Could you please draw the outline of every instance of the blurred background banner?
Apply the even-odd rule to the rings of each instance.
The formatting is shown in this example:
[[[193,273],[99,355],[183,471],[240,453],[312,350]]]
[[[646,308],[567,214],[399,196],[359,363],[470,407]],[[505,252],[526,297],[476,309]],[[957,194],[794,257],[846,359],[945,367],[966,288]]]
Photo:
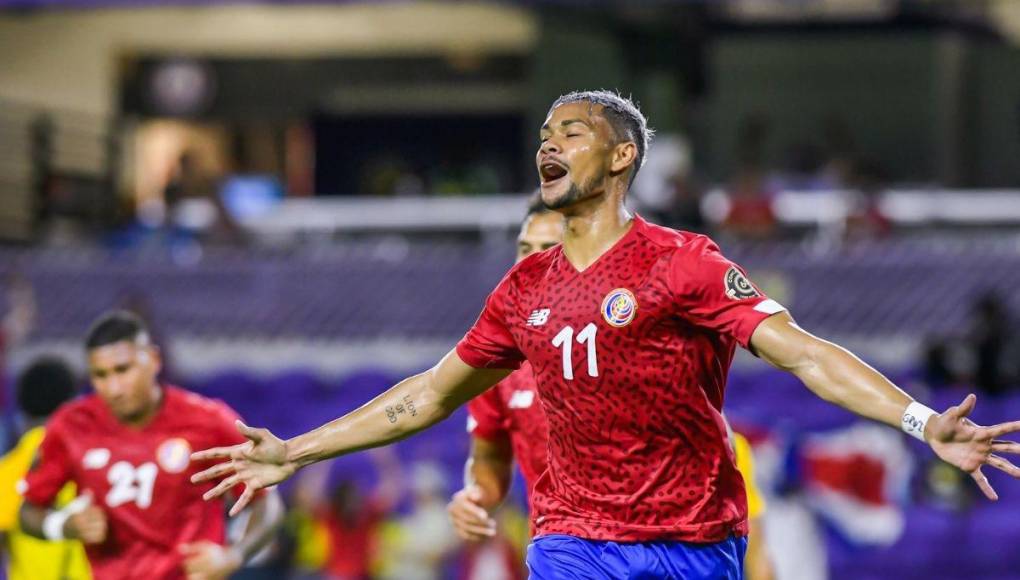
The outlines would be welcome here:
[[[846,346],[932,408],[942,409],[976,390],[978,422],[1020,418],[1020,2],[1012,0],[848,0],[327,2],[265,1],[0,0],[0,371],[5,449],[19,430],[9,391],[14,376],[39,355],[57,353],[84,370],[81,340],[90,321],[110,307],[130,308],[147,318],[166,356],[165,379],[230,402],[250,421],[288,437],[351,410],[404,376],[428,367],[456,343],[513,260],[514,238],[537,179],[534,160],[539,128],[554,98],[573,89],[609,88],[635,97],[658,133],[628,200],[632,208],[655,223],[707,233],[806,328]],[[794,379],[741,352],[727,388],[726,413],[753,444],[767,501],[768,543],[779,579],[1019,578],[1020,487],[997,480],[1001,501],[993,506],[913,440],[867,424],[814,397]],[[527,531],[522,490],[501,517],[503,542],[480,549],[459,546],[439,512],[459,482],[469,443],[463,413],[383,454],[345,458],[286,488],[292,516],[286,532],[258,565],[273,578],[520,578]]]

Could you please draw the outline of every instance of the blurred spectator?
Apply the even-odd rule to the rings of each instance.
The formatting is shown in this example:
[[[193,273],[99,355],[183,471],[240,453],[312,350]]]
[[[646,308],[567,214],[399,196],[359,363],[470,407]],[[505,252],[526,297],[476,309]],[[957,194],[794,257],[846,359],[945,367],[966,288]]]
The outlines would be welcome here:
[[[379,448],[368,453],[378,473],[379,481],[374,491],[366,496],[361,494],[356,484],[350,480],[343,480],[333,489],[328,506],[322,517],[329,535],[329,556],[324,567],[330,580],[360,580],[370,577],[370,566],[376,554],[376,543],[379,524],[395,508],[401,493],[401,471],[393,448]]]
[[[847,228],[846,234],[849,239],[870,239],[886,237],[892,233],[893,224],[881,210],[880,201],[888,178],[883,168],[875,163],[845,160],[838,160],[839,164],[854,164],[840,170],[846,173],[840,178],[846,180],[837,187],[841,189],[848,187],[854,192],[855,198],[846,224]]]
[[[469,544],[466,549],[460,580],[525,580],[526,576],[522,564],[524,556],[521,552],[517,551],[508,539],[502,534],[498,534],[489,540],[479,544]]]
[[[293,572],[290,576],[291,580],[304,579],[319,579],[329,554],[330,544],[329,533],[325,524],[317,519],[316,515],[323,500],[324,487],[329,471],[328,464],[318,464],[302,471],[297,478],[291,496],[290,509],[287,516],[284,529],[286,546]]]
[[[670,185],[673,192],[673,202],[667,214],[666,223],[675,228],[700,233],[706,233],[708,225],[702,207],[704,191],[700,183],[696,181],[695,177],[688,172],[675,175]]]
[[[164,201],[169,225],[180,235],[195,235],[201,233],[203,237],[221,241],[238,241],[242,233],[226,208],[218,192],[219,181],[202,171],[193,153],[185,150],[180,156],[168,180],[163,192]]]
[[[803,191],[827,191],[834,188],[834,184],[825,178],[823,171],[824,162],[822,153],[815,145],[809,142],[799,141],[788,146],[783,153],[781,169],[769,177],[769,186],[777,190]]]
[[[4,351],[8,350],[23,340],[31,331],[34,325],[36,316],[36,308],[35,293],[30,281],[19,273],[15,271],[8,275],[5,286],[6,310],[0,324],[0,361]]]
[[[740,237],[758,239],[773,237],[778,232],[778,223],[772,207],[771,195],[766,188],[763,174],[759,168],[749,166],[740,170],[728,191],[730,199],[730,209],[721,226],[725,232]]]
[[[979,497],[981,493],[976,490],[968,476],[954,467],[932,456],[923,467],[922,476],[919,483],[921,488],[920,496],[926,503],[955,512],[962,512],[970,508]]]
[[[923,347],[924,354],[923,367],[923,377],[926,385],[933,388],[939,388],[951,385],[956,381],[956,375],[951,368],[950,359],[950,345],[945,339],[930,336]]]
[[[1005,392],[1009,385],[1009,377],[1007,376],[1005,355],[1011,338],[1011,315],[1005,302],[996,293],[990,292],[981,297],[972,307],[971,324],[968,335],[968,342],[973,354],[974,366],[974,382],[977,387],[988,394],[999,395]]]
[[[3,383],[6,376],[6,370],[5,359],[7,354],[29,335],[34,326],[36,318],[36,302],[34,290],[29,280],[15,270],[8,275],[3,289],[5,306],[0,317],[0,408],[7,408],[7,396],[8,390]]]
[[[724,231],[736,236],[759,239],[772,236],[776,233],[778,224],[771,205],[771,194],[767,185],[764,166],[764,149],[769,133],[768,121],[760,117],[752,116],[742,122],[739,132],[737,146],[738,169],[728,188],[730,203],[729,211],[721,225]]]
[[[652,221],[680,229],[699,232],[705,232],[706,222],[701,210],[702,190],[694,175],[691,150],[688,141],[679,135],[666,135],[655,138],[656,146],[649,150],[647,159],[632,188],[635,202],[641,212]]]
[[[414,465],[411,475],[411,490],[413,494],[413,504],[411,512],[397,521],[384,552],[386,556],[382,564],[381,578],[389,580],[438,580],[444,577],[444,568],[457,545],[457,541],[446,511],[448,493],[445,475],[438,465],[428,462],[419,462]]]
[[[341,480],[331,491],[328,498],[324,497],[325,484],[329,476],[328,466],[307,469],[298,481],[292,497],[292,509],[288,519],[288,531],[292,544],[292,563],[296,573],[293,578],[323,578],[329,580],[365,580],[375,577],[372,573],[372,563],[378,552],[377,543],[382,521],[395,508],[401,494],[402,476],[398,461],[392,448],[383,448],[367,452],[378,474],[378,483],[370,494],[362,494],[355,482],[348,479]]]

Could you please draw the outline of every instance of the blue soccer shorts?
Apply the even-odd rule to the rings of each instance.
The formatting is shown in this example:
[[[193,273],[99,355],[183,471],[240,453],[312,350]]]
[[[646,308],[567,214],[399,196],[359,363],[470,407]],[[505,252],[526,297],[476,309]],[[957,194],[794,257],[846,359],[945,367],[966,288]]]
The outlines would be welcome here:
[[[547,535],[535,539],[528,548],[527,563],[531,580],[659,580],[741,580],[743,576],[743,563],[747,545],[747,537],[732,537],[719,543],[701,544],[678,542],[650,542],[628,543],[587,540],[565,535]]]

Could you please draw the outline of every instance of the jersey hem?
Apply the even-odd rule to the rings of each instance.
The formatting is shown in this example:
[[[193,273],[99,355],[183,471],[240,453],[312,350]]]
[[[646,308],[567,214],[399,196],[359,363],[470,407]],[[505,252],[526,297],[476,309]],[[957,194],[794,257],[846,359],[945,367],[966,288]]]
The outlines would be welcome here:
[[[665,526],[631,526],[569,518],[558,518],[551,520],[547,518],[540,524],[536,526],[535,538],[551,535],[566,535],[588,540],[625,542],[672,541],[692,543],[714,543],[723,541],[732,536],[742,537],[748,535],[748,524],[746,519],[736,523],[728,522],[720,522],[671,527]],[[595,525],[599,529],[591,529]]]

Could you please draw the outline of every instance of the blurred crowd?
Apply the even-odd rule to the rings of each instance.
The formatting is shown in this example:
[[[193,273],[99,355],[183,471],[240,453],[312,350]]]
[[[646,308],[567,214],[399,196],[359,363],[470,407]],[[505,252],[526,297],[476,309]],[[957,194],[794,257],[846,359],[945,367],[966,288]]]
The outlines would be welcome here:
[[[836,116],[819,121],[817,133],[794,143],[777,143],[767,117],[751,116],[743,120],[735,138],[735,166],[712,176],[702,170],[707,152],[693,150],[690,139],[683,133],[659,134],[632,191],[631,205],[654,221],[674,227],[728,237],[757,240],[787,238],[802,232],[789,227],[776,213],[776,196],[784,192],[816,193],[820,196],[838,196],[849,208],[838,234],[848,239],[882,238],[892,232],[891,221],[882,213],[878,198],[895,178],[878,162],[859,150],[845,121]],[[212,158],[201,147],[185,146],[158,164],[141,170],[153,173],[138,181],[151,184],[152,191],[136,192],[100,203],[93,190],[111,184],[86,184],[53,168],[51,143],[59,130],[44,116],[33,126],[37,141],[32,162],[38,196],[37,239],[52,242],[71,242],[85,238],[99,238],[115,245],[132,245],[164,241],[188,251],[188,242],[235,244],[251,241],[249,233],[239,223],[252,212],[263,211],[287,196],[320,194],[313,185],[287,175],[282,165],[259,161],[243,146]],[[512,175],[513,160],[468,152],[427,167],[395,151],[365,160],[353,182],[364,197],[468,196],[478,194],[512,193],[519,185]],[[534,181],[528,169],[526,183]]]

